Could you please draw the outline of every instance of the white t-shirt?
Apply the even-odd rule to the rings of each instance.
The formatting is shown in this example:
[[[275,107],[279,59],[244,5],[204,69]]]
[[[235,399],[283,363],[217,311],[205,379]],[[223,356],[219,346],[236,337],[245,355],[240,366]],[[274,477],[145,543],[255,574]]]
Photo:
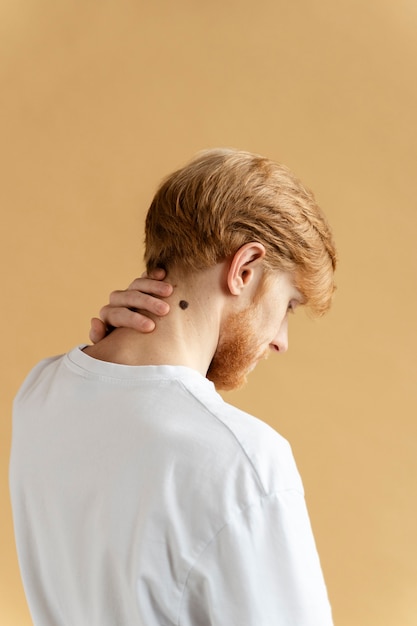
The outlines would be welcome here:
[[[268,425],[222,401],[211,382],[192,369],[180,366],[126,366],[95,360],[77,348],[66,355],[42,361],[30,372],[15,401],[10,481],[18,553],[24,585],[34,624],[47,626],[331,626],[331,612],[304,500],[302,484],[288,443]]]

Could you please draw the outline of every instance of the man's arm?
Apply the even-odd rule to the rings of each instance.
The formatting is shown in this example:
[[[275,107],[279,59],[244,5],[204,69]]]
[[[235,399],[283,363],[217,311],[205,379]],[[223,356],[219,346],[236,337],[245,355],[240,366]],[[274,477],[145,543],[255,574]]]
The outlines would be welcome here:
[[[333,626],[331,610],[303,495],[295,490],[289,490],[281,493],[265,495],[258,502],[237,513],[204,548],[188,574],[182,598],[179,622],[184,626],[219,624],[246,626]]]
[[[173,286],[163,280],[166,274],[163,269],[156,269],[150,277],[143,276],[134,280],[126,290],[117,290],[110,293],[109,303],[100,309],[99,318],[92,318],[89,337],[92,343],[97,343],[107,335],[113,328],[120,327],[131,328],[143,333],[153,332],[156,323],[145,314],[149,313],[159,316],[165,316],[170,310],[169,304],[161,299],[170,296],[173,290]]]

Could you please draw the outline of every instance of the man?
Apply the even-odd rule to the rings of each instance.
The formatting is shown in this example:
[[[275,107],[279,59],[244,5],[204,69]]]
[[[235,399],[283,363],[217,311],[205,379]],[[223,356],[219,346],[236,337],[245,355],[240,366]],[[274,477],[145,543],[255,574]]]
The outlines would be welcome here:
[[[266,424],[225,403],[213,388],[232,389],[242,384],[247,374],[269,351],[284,352],[288,347],[287,314],[303,303],[320,315],[328,309],[332,295],[335,252],[330,230],[311,193],[285,168],[257,155],[232,150],[214,150],[203,153],[166,179],[156,193],[146,219],[146,262],[148,274],[162,267],[174,289],[168,297],[170,313],[158,319],[153,332],[139,332],[128,327],[136,322],[123,320],[120,309],[108,310],[108,322],[120,326],[98,343],[40,363],[27,378],[16,400],[11,465],[11,486],[18,551],[26,592],[35,624],[62,625],[301,626],[330,626],[331,613],[305,505],[302,485],[288,443]],[[132,298],[147,296],[130,291],[115,302],[134,306]]]

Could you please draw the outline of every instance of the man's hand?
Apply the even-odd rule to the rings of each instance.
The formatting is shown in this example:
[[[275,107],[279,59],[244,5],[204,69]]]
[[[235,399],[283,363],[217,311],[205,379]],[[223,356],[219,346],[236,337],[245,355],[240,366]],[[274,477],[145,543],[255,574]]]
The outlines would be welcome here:
[[[162,269],[156,269],[149,277],[144,275],[140,278],[135,279],[126,290],[114,291],[110,294],[109,303],[100,310],[100,318],[92,318],[89,336],[93,344],[97,343],[102,339],[115,327],[122,327],[131,328],[143,333],[153,332],[156,323],[138,310],[145,311],[158,316],[165,316],[170,310],[169,304],[160,299],[172,295],[173,287],[169,283],[163,282],[166,272]]]

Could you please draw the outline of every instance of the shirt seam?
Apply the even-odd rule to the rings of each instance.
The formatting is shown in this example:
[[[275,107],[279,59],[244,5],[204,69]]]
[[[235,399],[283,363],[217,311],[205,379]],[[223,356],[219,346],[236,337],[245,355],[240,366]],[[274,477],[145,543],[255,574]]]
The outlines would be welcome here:
[[[185,593],[190,576],[196,565],[208,548],[216,541],[220,534],[238,518],[244,514],[249,510],[261,506],[264,501],[268,499],[272,501],[273,498],[277,498],[286,493],[294,492],[304,498],[304,494],[296,488],[287,488],[275,492],[262,494],[256,502],[254,501],[241,508],[230,517],[212,536],[204,545],[199,552],[188,569],[182,586],[182,590],[179,605],[178,614],[176,622],[176,626],[181,626],[180,623],[183,602]]]
[[[263,496],[267,496],[268,494],[262,481],[258,471],[248,453],[241,443],[236,435],[231,428],[212,411],[190,390],[184,385],[183,381],[178,380],[178,382],[188,394],[194,398],[204,409],[206,413],[210,414],[218,422],[229,432],[237,444],[239,448],[243,453],[250,465],[256,477],[258,482],[258,486],[261,488]]]
[[[131,385],[137,385],[142,382],[147,382],[151,381],[157,383],[180,383],[183,388],[188,391],[187,386],[183,383],[181,375],[180,377],[158,374],[151,374],[146,375],[142,372],[140,376],[133,376],[127,377],[119,376],[115,376],[90,370],[72,359],[68,353],[62,356],[68,357],[67,358],[65,365],[67,367],[73,372],[83,378],[105,382],[110,382],[114,384]]]

